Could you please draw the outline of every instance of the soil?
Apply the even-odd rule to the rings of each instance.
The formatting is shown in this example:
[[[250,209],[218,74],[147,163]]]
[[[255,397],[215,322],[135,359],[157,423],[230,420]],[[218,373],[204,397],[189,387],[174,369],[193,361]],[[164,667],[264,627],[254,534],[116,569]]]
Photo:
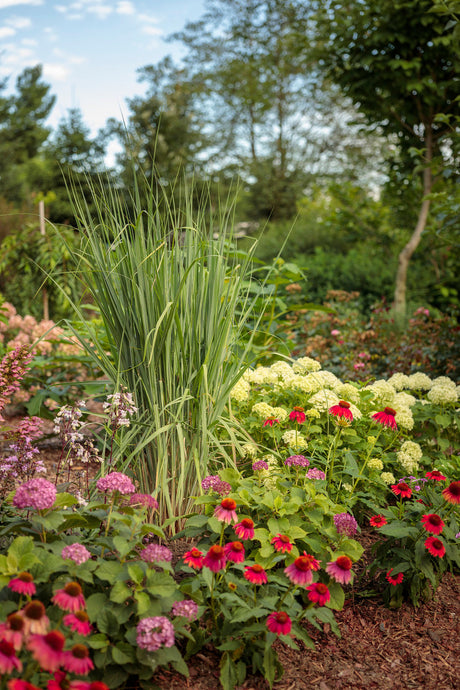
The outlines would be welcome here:
[[[401,690],[410,689],[443,690],[460,688],[459,660],[460,654],[460,575],[446,574],[432,600],[421,604],[417,609],[407,603],[397,610],[391,610],[384,607],[378,595],[368,596],[373,585],[358,573],[353,586],[349,589],[343,610],[335,614],[342,637],[338,639],[325,623],[321,632],[306,623],[308,633],[315,643],[316,650],[307,649],[298,641],[299,651],[292,650],[279,641],[275,643],[284,671],[283,677],[275,684],[275,690],[337,690],[356,689]],[[188,660],[190,678],[167,669],[159,669],[152,680],[159,690],[219,690],[219,655],[210,647]],[[49,436],[37,443],[41,458],[49,468],[48,477],[52,479],[61,455],[59,445]],[[261,677],[250,676],[236,690],[269,690],[269,684]],[[360,567],[362,572],[370,557],[370,547],[375,536],[364,531],[358,538],[366,549]],[[75,487],[86,482],[86,467],[74,467],[70,480]],[[170,545],[177,559],[191,545],[187,543],[175,542]],[[94,465],[90,470],[91,477],[98,469]],[[18,420],[7,420],[14,427]]]

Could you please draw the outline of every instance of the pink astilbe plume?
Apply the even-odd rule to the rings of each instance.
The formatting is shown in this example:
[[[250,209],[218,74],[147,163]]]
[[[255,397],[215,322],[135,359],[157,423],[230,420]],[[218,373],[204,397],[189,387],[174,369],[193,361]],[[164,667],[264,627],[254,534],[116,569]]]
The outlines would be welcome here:
[[[5,406],[10,400],[13,395],[20,389],[20,383],[25,374],[28,370],[32,356],[27,346],[22,345],[7,353],[0,362],[0,421],[2,421],[1,412]]]

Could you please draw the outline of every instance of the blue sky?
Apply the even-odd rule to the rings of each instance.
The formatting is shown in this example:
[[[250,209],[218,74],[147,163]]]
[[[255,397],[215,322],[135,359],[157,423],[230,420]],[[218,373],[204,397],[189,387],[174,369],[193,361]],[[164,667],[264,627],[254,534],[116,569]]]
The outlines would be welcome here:
[[[0,0],[0,79],[7,77],[9,90],[13,90],[16,79],[25,67],[43,64],[43,80],[51,86],[51,91],[58,98],[48,123],[54,127],[70,107],[80,107],[85,121],[95,135],[98,128],[103,126],[109,117],[121,118],[127,111],[125,99],[145,92],[146,85],[137,83],[136,68],[155,63],[169,53],[177,60],[182,56],[182,46],[176,43],[166,43],[164,39],[172,32],[181,29],[188,20],[197,20],[204,12],[205,0]]]

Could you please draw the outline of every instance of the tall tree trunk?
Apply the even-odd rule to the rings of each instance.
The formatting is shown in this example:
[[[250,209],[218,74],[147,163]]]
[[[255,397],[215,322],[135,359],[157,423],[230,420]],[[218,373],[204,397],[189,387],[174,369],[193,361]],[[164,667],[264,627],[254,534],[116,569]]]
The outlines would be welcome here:
[[[396,321],[401,324],[403,323],[406,315],[406,294],[407,272],[410,260],[419,243],[427,222],[431,199],[425,198],[431,193],[432,187],[432,131],[430,126],[426,127],[426,166],[423,172],[423,200],[420,209],[416,226],[412,235],[407,243],[401,251],[398,258],[398,266],[396,276],[393,307],[395,314]]]

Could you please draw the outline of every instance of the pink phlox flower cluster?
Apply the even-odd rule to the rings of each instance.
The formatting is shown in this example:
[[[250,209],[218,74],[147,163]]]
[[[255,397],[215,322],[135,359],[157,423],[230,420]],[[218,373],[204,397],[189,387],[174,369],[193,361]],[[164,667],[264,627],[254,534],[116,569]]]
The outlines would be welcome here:
[[[124,474],[119,472],[112,472],[107,475],[98,479],[96,485],[99,492],[112,492],[117,491],[123,494],[130,494],[135,493],[135,488],[130,478]]]
[[[159,506],[157,500],[149,494],[143,494],[137,493],[130,496],[129,505],[135,505],[133,506],[140,505],[145,506],[157,510]]]
[[[104,410],[109,414],[111,427],[113,432],[123,426],[130,427],[130,417],[137,413],[138,409],[134,404],[132,393],[128,392],[124,389],[123,389],[118,392],[111,395],[107,396],[107,400],[103,405]]]
[[[207,491],[210,489],[215,492],[223,496],[231,492],[231,485],[227,482],[223,480],[222,481],[218,475],[208,475],[202,480],[201,484],[203,491]]]
[[[0,363],[0,412],[10,400],[14,393],[18,391],[20,387],[20,383],[28,369],[32,356],[28,348],[24,345],[7,353],[2,359]]]
[[[252,464],[252,469],[255,473],[257,471],[268,470],[268,467],[269,469],[268,463],[262,460],[258,460]]]
[[[334,515],[333,519],[336,529],[339,534],[343,534],[350,537],[354,535],[357,532],[358,524],[354,517],[350,514],[346,513],[341,513]]]
[[[308,479],[315,480],[324,480],[326,477],[325,472],[315,467],[309,469],[306,474],[306,478]]]
[[[285,460],[284,464],[289,467],[289,466],[308,467],[310,463],[309,459],[302,455],[293,455],[289,457]]]
[[[140,556],[142,560],[149,563],[164,562],[170,562],[172,559],[172,552],[167,547],[157,544],[152,543],[148,545],[140,552]]]
[[[52,507],[56,498],[56,486],[44,478],[38,478],[34,478],[24,483],[17,488],[13,501],[13,505],[19,509],[30,508],[41,510],[47,509]]]
[[[175,642],[174,629],[172,624],[167,618],[160,616],[144,618],[140,620],[137,626],[137,635],[136,640],[139,647],[148,651],[155,651],[163,647],[172,647]]]
[[[173,616],[180,616],[186,618],[190,621],[196,620],[198,613],[198,605],[192,600],[182,600],[174,603],[172,607],[171,612]]]
[[[63,559],[69,559],[73,561],[78,565],[79,565],[85,562],[91,557],[91,553],[87,550],[85,546],[79,543],[75,543],[70,545],[65,546],[62,550],[61,555]]]

